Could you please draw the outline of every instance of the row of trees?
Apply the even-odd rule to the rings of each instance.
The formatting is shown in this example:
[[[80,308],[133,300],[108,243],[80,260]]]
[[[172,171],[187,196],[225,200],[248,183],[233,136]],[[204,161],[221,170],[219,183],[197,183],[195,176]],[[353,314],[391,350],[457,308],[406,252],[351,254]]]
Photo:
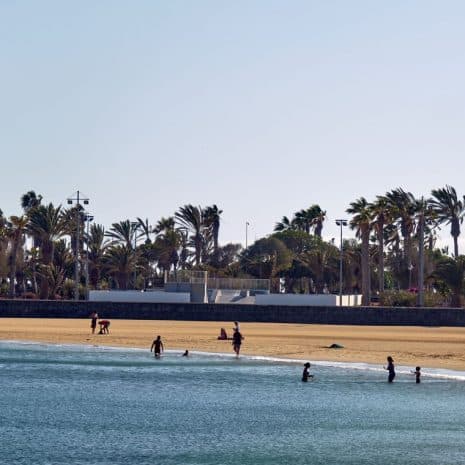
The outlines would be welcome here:
[[[326,241],[321,236],[327,213],[316,204],[296,212],[290,218],[285,216],[276,224],[274,233],[258,240],[245,250],[238,244],[220,245],[219,239],[222,210],[216,205],[204,207],[189,204],[179,208],[173,215],[151,224],[148,219],[125,220],[113,223],[107,231],[102,224],[91,223],[81,204],[68,209],[44,202],[42,197],[31,191],[21,197],[22,215],[5,218],[0,210],[0,292],[10,297],[36,295],[42,298],[70,298],[73,294],[73,272],[76,255],[80,263],[81,293],[87,288],[116,288],[120,289],[154,287],[160,282],[165,271],[175,272],[180,269],[197,269],[208,270],[219,276],[269,278],[275,292],[284,284],[285,292],[338,292],[340,251],[334,240]],[[365,305],[373,294],[382,299],[394,290],[412,290],[421,282],[429,290],[459,306],[462,296],[465,258],[459,255],[458,240],[465,207],[465,198],[459,198],[454,188],[448,186],[432,191],[429,199],[419,198],[399,188],[378,196],[371,203],[362,197],[349,204],[347,212],[350,216],[349,223],[357,238],[345,240],[343,246],[343,288],[345,293],[362,293]],[[436,247],[437,230],[443,226],[449,225],[454,244],[454,257]],[[84,234],[77,235],[77,225]]]

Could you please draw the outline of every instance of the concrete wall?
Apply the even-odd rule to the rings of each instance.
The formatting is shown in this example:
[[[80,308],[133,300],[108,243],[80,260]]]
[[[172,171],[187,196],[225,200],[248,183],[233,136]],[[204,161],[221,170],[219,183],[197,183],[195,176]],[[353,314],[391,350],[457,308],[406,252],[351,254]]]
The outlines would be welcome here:
[[[339,306],[339,296],[332,294],[268,294],[266,295],[256,295],[255,302],[258,305],[274,305],[295,306]],[[355,295],[342,295],[342,305],[344,306],[361,305],[361,296]]]
[[[186,303],[190,302],[190,293],[175,292],[149,291],[143,292],[135,290],[117,291],[101,291],[91,290],[89,293],[89,301],[96,302],[134,302],[138,303],[142,302],[161,303]]]
[[[214,321],[266,322],[365,325],[406,325],[429,326],[465,326],[465,310],[449,308],[400,308],[378,307],[316,307],[241,305],[230,304],[148,303],[50,301],[21,300],[0,300],[0,317],[84,318],[88,318],[92,311],[97,311],[102,318],[115,319],[142,319]]]

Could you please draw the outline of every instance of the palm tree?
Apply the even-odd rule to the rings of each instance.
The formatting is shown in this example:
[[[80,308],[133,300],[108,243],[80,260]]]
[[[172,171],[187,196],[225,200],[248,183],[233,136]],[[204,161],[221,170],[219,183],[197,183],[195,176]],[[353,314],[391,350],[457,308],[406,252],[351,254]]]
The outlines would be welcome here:
[[[313,221],[312,223],[314,227],[314,231],[315,235],[321,238],[322,234],[323,224],[326,218],[326,211],[323,211],[320,207],[320,206],[315,204],[310,207],[311,212],[312,210],[313,217]]]
[[[148,224],[148,219],[143,220],[139,217],[138,216],[137,221],[139,224],[139,228],[141,232],[141,234],[145,236],[145,244],[150,244],[151,242],[150,234],[152,233],[152,227]]]
[[[351,203],[349,208],[345,211],[349,214],[353,215],[350,224],[351,229],[356,229],[356,236],[360,238],[362,243],[361,257],[362,271],[362,305],[367,306],[370,304],[370,274],[369,251],[370,229],[371,220],[370,207],[367,201],[363,196],[356,201]]]
[[[377,196],[376,200],[369,207],[371,218],[372,220],[371,227],[375,230],[378,244],[378,289],[380,293],[384,292],[384,241],[385,227],[386,223],[390,222],[390,212],[389,203],[387,198],[383,196]]]
[[[451,305],[454,307],[461,307],[463,302],[463,298],[465,279],[465,256],[462,255],[454,258],[448,257],[444,257],[437,262],[436,268],[433,274],[433,277],[444,282],[451,291]]]
[[[172,265],[175,272],[179,261],[179,255],[178,251],[181,244],[182,238],[177,230],[169,230],[165,233],[159,234],[156,239],[154,245],[158,261],[158,267],[165,271],[169,271]]]
[[[19,216],[11,216],[10,219],[8,231],[8,235],[12,244],[10,258],[10,268],[9,277],[10,281],[9,286],[9,297],[14,299],[15,295],[15,288],[16,268],[18,251],[19,247],[23,244],[25,234],[27,230],[28,218],[25,216],[17,217]]]
[[[113,239],[111,243],[113,245],[117,244],[121,244],[125,245],[129,249],[134,249],[134,244],[136,240],[140,238],[143,234],[138,233],[140,227],[140,223],[136,222],[131,222],[128,218],[127,220],[118,222],[119,223],[113,223],[109,231],[105,232],[105,236]]]
[[[99,224],[91,224],[89,232],[89,236],[85,235],[88,251],[89,279],[91,286],[98,290],[105,252],[108,247],[108,241],[105,240],[105,230],[103,226]]]
[[[127,245],[118,244],[110,247],[108,249],[104,256],[104,263],[108,273],[114,277],[116,281],[118,289],[127,290],[131,274],[133,272],[136,262],[136,256],[132,248]]]
[[[218,263],[218,243],[220,224],[220,216],[223,211],[218,208],[216,204],[205,208],[203,212],[204,225],[210,234],[213,240],[213,263],[216,267]]]
[[[456,191],[452,186],[445,185],[447,187],[434,190],[431,191],[432,198],[429,202],[437,217],[438,222],[452,225],[451,226],[450,233],[453,238],[454,244],[454,256],[458,257],[459,252],[458,247],[458,238],[460,234],[460,225],[463,221],[463,217],[465,212],[465,196],[462,201],[458,199]]]
[[[162,217],[157,223],[153,229],[154,234],[159,234],[159,233],[168,231],[169,230],[173,230],[175,227],[175,221],[174,217],[171,216],[167,218]]]
[[[37,238],[40,244],[40,254],[42,265],[46,267],[51,265],[53,256],[54,246],[54,242],[62,236],[64,231],[64,226],[61,206],[55,208],[51,202],[48,206],[39,205],[28,212],[29,219],[28,228],[29,233]],[[41,279],[40,299],[47,299],[49,296],[49,285],[47,279]]]
[[[415,215],[417,211],[417,203],[415,198],[412,193],[406,192],[401,188],[397,188],[385,194],[386,199],[387,198],[391,216],[393,220],[398,222],[403,240],[404,246],[404,268],[406,269],[412,265],[412,235],[415,229]]]
[[[295,229],[295,225],[287,216],[283,216],[281,221],[276,223],[275,228],[274,226],[274,231],[281,232],[279,231],[291,230]]]
[[[33,190],[24,194],[21,198],[21,206],[26,214],[31,208],[35,208],[39,206],[41,203],[43,197],[41,195],[37,195]]]
[[[191,240],[195,253],[195,263],[198,267],[201,263],[201,256],[204,243],[203,231],[204,221],[203,209],[189,204],[180,208],[178,212],[175,213],[175,217],[177,221],[182,227],[186,227],[191,233]]]

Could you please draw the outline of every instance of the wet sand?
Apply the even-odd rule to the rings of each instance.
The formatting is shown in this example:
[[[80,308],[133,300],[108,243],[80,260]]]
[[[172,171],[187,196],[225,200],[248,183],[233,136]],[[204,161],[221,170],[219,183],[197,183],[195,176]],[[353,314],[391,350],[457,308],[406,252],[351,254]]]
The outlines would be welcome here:
[[[387,355],[392,355],[398,365],[430,367],[465,370],[465,328],[358,326],[263,323],[241,323],[241,331],[244,337],[241,354],[258,355],[316,361],[364,362],[384,365]],[[156,335],[161,335],[166,349],[188,350],[224,353],[233,353],[231,341],[217,341],[221,326],[227,330],[228,336],[232,335],[233,322],[150,321],[140,320],[112,320],[109,335],[90,334],[90,319],[32,319],[0,318],[0,340],[32,341],[59,344],[83,344],[149,348]],[[344,345],[344,349],[331,349],[327,347],[334,343]]]

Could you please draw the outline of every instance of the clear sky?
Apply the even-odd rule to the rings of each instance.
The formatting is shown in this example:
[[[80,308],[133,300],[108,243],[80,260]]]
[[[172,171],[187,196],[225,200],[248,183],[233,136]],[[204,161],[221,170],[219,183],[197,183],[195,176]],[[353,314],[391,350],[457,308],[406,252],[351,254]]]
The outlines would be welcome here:
[[[20,213],[19,198],[30,188],[56,204],[66,203],[66,198],[79,188],[92,199],[89,209],[104,226],[123,219],[148,218],[152,224],[187,203],[209,205],[214,203],[224,210],[220,241],[245,241],[245,222],[250,221],[249,239],[270,233],[280,218],[317,202],[329,215],[323,234],[328,238],[339,235],[333,220],[344,215],[349,203],[362,195],[369,200],[399,186],[419,196],[449,184],[465,194],[465,2],[458,0],[329,1],[303,0],[165,0],[82,0],[74,2],[0,0],[0,125],[1,185],[0,208],[8,215]]]

